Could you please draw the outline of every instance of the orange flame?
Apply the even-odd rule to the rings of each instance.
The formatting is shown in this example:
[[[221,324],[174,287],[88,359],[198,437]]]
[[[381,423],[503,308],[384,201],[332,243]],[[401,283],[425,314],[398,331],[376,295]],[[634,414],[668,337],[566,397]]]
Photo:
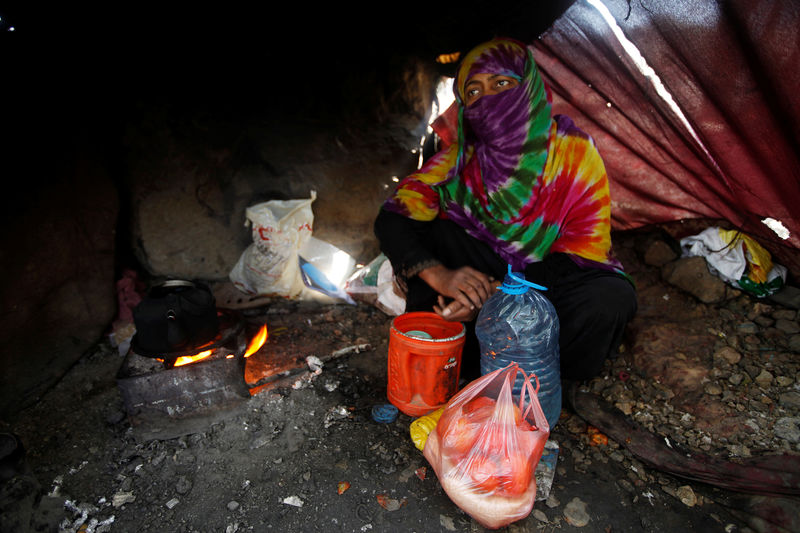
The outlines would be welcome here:
[[[268,337],[268,333],[266,324],[264,324],[250,342],[244,355],[245,358],[248,357],[259,350],[263,345],[266,341]]]
[[[212,354],[212,350],[207,350],[194,355],[188,356],[184,356],[178,357],[175,361],[174,366],[176,367],[181,366],[192,363],[205,358]]]
[[[267,326],[264,324],[250,342],[244,355],[244,357],[248,357],[259,350],[266,341],[268,337]],[[179,357],[175,360],[174,367],[182,366],[193,363],[206,358],[212,354],[214,350],[207,350],[196,354],[188,356],[183,356]],[[229,358],[233,358],[235,354],[231,354],[226,357]],[[163,362],[163,358],[158,360]]]

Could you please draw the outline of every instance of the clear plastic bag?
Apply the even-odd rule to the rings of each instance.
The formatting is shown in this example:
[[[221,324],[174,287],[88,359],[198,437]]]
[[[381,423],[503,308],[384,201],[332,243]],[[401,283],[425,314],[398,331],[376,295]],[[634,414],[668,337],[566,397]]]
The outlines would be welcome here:
[[[438,423],[427,439],[423,452],[451,500],[486,528],[494,529],[502,527],[527,516],[532,509],[536,494],[536,483],[534,473],[549,435],[549,426],[537,399],[538,381],[535,388],[532,381],[537,378],[525,374],[515,362],[507,366],[478,378],[453,397],[442,413]],[[511,395],[516,375],[521,372],[525,378],[521,394],[516,398]]]

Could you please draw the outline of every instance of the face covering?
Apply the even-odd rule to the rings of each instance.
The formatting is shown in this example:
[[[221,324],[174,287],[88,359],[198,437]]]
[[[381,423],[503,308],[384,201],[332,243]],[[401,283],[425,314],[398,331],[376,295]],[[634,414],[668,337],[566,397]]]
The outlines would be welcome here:
[[[433,157],[417,172],[402,180],[383,208],[417,220],[432,220],[437,217],[450,219],[462,226],[470,235],[487,243],[516,270],[551,253],[558,252],[570,254],[581,260],[617,267],[619,263],[611,256],[610,225],[610,200],[605,169],[593,140],[565,116],[553,115],[547,91],[529,47],[510,39],[495,39],[473,49],[462,61],[454,85],[458,114],[458,132],[455,143]],[[519,80],[518,86],[493,95],[484,95],[467,108],[463,103],[466,83],[476,73],[502,74]]]

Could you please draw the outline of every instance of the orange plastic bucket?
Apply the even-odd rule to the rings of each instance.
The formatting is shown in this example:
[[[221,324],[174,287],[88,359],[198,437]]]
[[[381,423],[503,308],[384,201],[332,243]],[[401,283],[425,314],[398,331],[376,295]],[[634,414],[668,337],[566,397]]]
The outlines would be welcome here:
[[[388,381],[387,394],[389,401],[404,413],[410,416],[421,416],[444,405],[457,391],[463,347],[465,340],[465,326],[459,322],[449,322],[431,312],[410,312],[394,318],[391,325],[388,353]]]

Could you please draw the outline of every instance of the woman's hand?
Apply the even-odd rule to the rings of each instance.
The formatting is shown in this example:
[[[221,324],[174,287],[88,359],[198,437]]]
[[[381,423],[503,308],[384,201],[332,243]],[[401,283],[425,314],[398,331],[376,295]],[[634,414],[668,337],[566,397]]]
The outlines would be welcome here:
[[[426,269],[419,273],[420,277],[440,295],[454,300],[449,306],[443,306],[441,300],[439,306],[442,311],[450,309],[449,317],[452,313],[477,312],[488,298],[494,293],[495,289],[492,285],[493,278],[471,267],[466,266],[453,270],[447,268],[442,265],[438,265]],[[454,302],[458,302],[460,307],[452,306]],[[457,319],[446,317],[450,320]]]
[[[443,296],[439,295],[438,298],[438,305],[434,305],[433,309],[441,317],[449,321],[468,322],[474,320],[477,316],[479,310],[476,308],[471,309],[464,306],[457,300],[453,300],[448,304]]]

